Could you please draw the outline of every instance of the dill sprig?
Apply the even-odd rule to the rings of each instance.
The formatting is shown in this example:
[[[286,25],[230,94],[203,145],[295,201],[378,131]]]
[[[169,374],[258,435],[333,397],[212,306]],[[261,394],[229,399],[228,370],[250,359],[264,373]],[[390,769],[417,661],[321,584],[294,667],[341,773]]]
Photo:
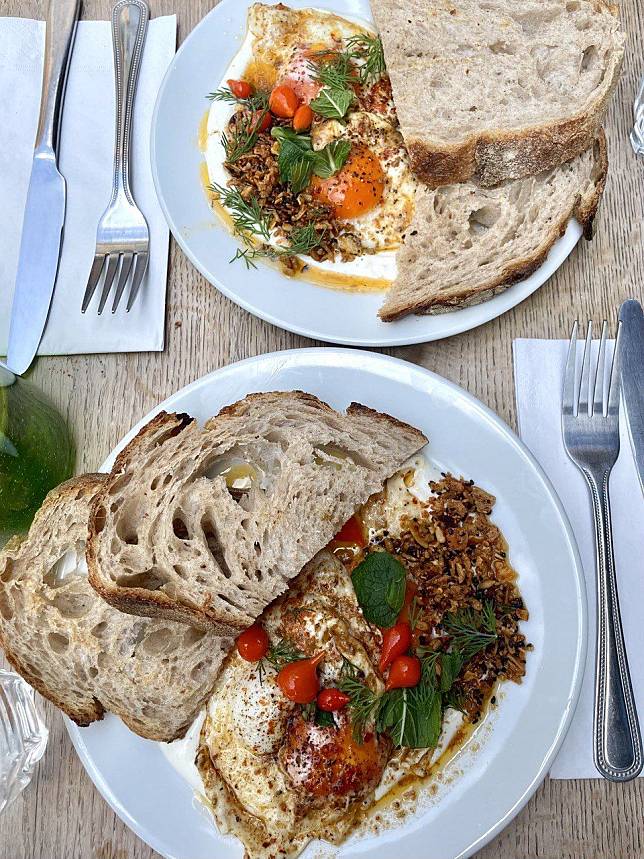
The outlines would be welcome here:
[[[360,61],[358,72],[360,83],[364,85],[378,80],[386,70],[383,47],[379,36],[362,33],[347,40],[347,53],[351,59]]]
[[[237,113],[234,127],[230,133],[222,132],[220,140],[225,152],[226,162],[233,163],[253,149],[259,135],[262,122],[268,111],[268,106],[260,110],[244,110]]]
[[[262,91],[258,91],[245,98],[241,98],[237,96],[227,87],[222,87],[208,94],[207,98],[211,101],[222,101],[231,104],[241,106],[253,111],[265,110],[268,106],[269,93]]]
[[[258,200],[253,194],[247,201],[237,188],[211,184],[207,188],[219,197],[220,203],[230,212],[235,232],[241,235],[247,242],[248,236],[255,236],[265,241],[270,241],[270,216],[261,207]]]
[[[359,82],[359,77],[353,64],[351,54],[345,51],[329,52],[320,51],[316,55],[319,59],[309,61],[308,67],[315,80],[325,86],[335,89],[342,89],[349,88]]]
[[[496,626],[496,618],[492,603],[485,601],[480,612],[470,608],[462,609],[454,613],[448,613],[443,617],[442,626],[451,637],[451,647],[459,652],[464,662],[470,659],[497,639]]]
[[[296,648],[292,643],[285,639],[281,639],[275,644],[271,645],[268,652],[265,657],[266,660],[277,672],[286,665],[292,662],[305,658],[303,653]]]
[[[368,688],[360,677],[359,669],[344,657],[338,684],[338,688],[350,697],[350,701],[348,705],[352,726],[353,737],[356,742],[362,743],[367,725],[376,721],[382,698]]]

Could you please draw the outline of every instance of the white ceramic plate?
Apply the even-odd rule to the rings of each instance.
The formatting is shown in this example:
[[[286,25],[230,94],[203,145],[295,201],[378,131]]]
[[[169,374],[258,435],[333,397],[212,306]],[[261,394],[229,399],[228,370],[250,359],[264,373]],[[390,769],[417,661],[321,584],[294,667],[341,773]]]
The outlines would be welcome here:
[[[359,346],[393,346],[424,342],[447,337],[473,328],[491,320],[521,302],[543,284],[566,259],[582,235],[578,222],[571,221],[564,236],[556,242],[544,264],[530,277],[483,304],[436,316],[414,316],[392,323],[381,322],[376,314],[383,301],[383,293],[352,293],[328,289],[299,280],[293,280],[260,263],[258,270],[247,271],[243,262],[229,263],[239,245],[210,209],[200,179],[201,153],[197,144],[199,122],[209,106],[205,96],[218,86],[245,33],[248,0],[222,0],[187,37],[169,68],[159,93],[152,125],[152,168],[158,198],[175,239],[196,268],[227,297],[253,314],[280,327],[322,341]],[[368,0],[288,0],[292,7],[317,6],[350,17],[372,20]]]
[[[390,859],[393,851],[417,859],[452,859],[469,856],[496,834],[519,811],[543,779],[565,735],[577,701],[585,652],[586,610],[581,565],[570,527],[552,486],[526,448],[499,418],[459,387],[417,366],[378,354],[332,348],[275,353],[253,358],[209,374],[170,397],[135,427],[102,466],[106,471],[123,445],[160,409],[188,412],[201,421],[250,392],[301,389],[315,394],[339,409],[356,400],[418,426],[431,439],[425,453],[441,467],[471,478],[498,497],[493,516],[509,541],[510,559],[520,575],[520,586],[531,614],[524,629],[535,650],[528,656],[527,675],[522,685],[504,684],[500,704],[474,735],[475,741],[454,760],[433,804],[396,829],[350,842],[337,853],[344,858],[366,855]],[[218,835],[205,809],[194,801],[190,788],[177,775],[156,744],[136,737],[115,717],[110,717],[83,730],[68,722],[70,736],[89,775],[114,810],[143,839],[164,856],[176,859],[237,859],[243,854],[239,842]],[[320,856],[319,850],[308,848],[307,857]]]

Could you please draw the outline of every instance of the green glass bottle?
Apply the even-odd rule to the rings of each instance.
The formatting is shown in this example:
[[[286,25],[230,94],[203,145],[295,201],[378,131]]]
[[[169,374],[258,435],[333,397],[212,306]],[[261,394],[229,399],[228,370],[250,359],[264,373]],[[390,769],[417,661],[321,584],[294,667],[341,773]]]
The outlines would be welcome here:
[[[35,514],[49,490],[72,475],[75,458],[74,443],[64,419],[51,403],[31,384],[0,366],[0,548],[11,535],[27,531]]]

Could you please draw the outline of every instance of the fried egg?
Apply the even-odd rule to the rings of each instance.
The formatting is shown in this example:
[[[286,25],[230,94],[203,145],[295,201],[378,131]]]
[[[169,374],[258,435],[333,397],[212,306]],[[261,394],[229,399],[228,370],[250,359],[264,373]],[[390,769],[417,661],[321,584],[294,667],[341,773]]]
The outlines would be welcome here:
[[[388,79],[382,79],[353,106],[343,123],[328,119],[313,126],[312,146],[319,150],[332,140],[347,139],[353,144],[347,163],[329,179],[312,178],[311,189],[313,196],[331,207],[336,217],[360,243],[364,252],[352,260],[333,259],[319,262],[304,256],[305,268],[302,276],[328,286],[351,288],[386,288],[396,277],[395,253],[413,216],[416,182],[410,169],[404,144],[397,127]],[[229,79],[244,79],[258,90],[271,90],[276,84],[289,84],[302,102],[308,103],[317,96],[321,85],[313,76],[310,66],[311,57],[325,50],[340,50],[353,36],[372,31],[366,23],[350,21],[326,11],[315,9],[293,10],[281,5],[269,6],[257,3],[249,8],[247,33],[239,52],[224,75],[222,86]],[[224,165],[225,155],[220,139],[235,108],[221,101],[213,101],[208,117],[205,153],[209,182],[225,186],[230,178]],[[279,247],[280,239],[274,235],[268,243]]]
[[[174,766],[207,801],[220,832],[237,836],[244,844],[247,859],[295,859],[313,838],[336,844],[343,843],[369,811],[396,797],[397,786],[409,779],[422,778],[458,737],[463,720],[461,714],[450,710],[445,716],[437,749],[393,749],[386,735],[367,736],[362,744],[355,743],[347,714],[336,713],[336,727],[325,728],[303,719],[300,706],[289,701],[280,690],[269,667],[260,674],[257,663],[245,662],[234,649],[227,657],[206,710],[190,730],[186,739],[161,747]],[[364,620],[347,568],[326,549],[309,563],[284,595],[264,611],[261,622],[273,643],[285,638],[306,655],[326,654],[318,669],[321,687],[335,686],[346,658],[361,671],[368,686],[379,695],[384,687],[377,667],[383,634]],[[361,510],[360,517],[372,535],[381,530],[396,531],[403,514],[412,515],[419,502],[427,498],[429,481],[440,478],[440,471],[418,454],[387,482],[384,489]]]
[[[201,733],[198,765],[219,830],[239,835],[250,859],[297,856],[311,839],[318,837],[337,844],[346,836],[360,810],[372,800],[392,751],[388,738],[373,735],[362,744],[355,742],[347,716],[339,726],[326,728],[304,720],[299,707],[285,698],[270,671],[259,673],[257,664],[245,662],[235,650],[229,657],[216,684]],[[322,552],[301,574],[293,588],[263,615],[263,624],[272,640],[287,639],[305,654],[326,653],[319,671],[321,684],[330,685],[339,678],[344,657],[365,672],[365,682],[375,691],[382,691],[382,683],[374,668],[381,634],[369,626],[359,610],[348,572],[332,554]]]

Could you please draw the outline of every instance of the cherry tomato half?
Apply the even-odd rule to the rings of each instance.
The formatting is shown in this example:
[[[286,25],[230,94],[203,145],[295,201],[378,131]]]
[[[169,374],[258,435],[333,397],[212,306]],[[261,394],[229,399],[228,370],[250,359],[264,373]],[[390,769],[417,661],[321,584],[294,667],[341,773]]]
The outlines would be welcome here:
[[[339,542],[354,544],[360,547],[366,547],[367,543],[362,525],[358,518],[354,515],[347,521],[336,535],[334,539]]]
[[[293,118],[293,127],[295,131],[300,132],[307,130],[311,127],[313,116],[313,110],[306,104],[301,104],[296,111]]]
[[[325,688],[318,693],[317,700],[317,705],[320,710],[327,712],[334,712],[342,709],[350,702],[350,697],[339,689],[333,688]]]
[[[398,657],[393,661],[385,687],[386,692],[398,688],[408,688],[415,687],[419,683],[421,676],[421,665],[420,660],[415,656],[403,655]]]
[[[398,619],[400,621],[405,621],[409,622],[409,614],[412,603],[417,592],[417,587],[414,582],[407,579],[403,606]]]
[[[251,84],[243,80],[228,79],[227,83],[230,90],[236,98],[244,99],[249,98],[253,93],[253,88]]]
[[[295,661],[287,664],[277,674],[276,681],[284,695],[290,700],[302,704],[308,704],[315,700],[319,690],[319,681],[316,669],[324,657],[324,652],[314,657]]]
[[[274,88],[271,93],[269,99],[269,108],[274,115],[281,118],[293,118],[299,105],[299,100],[293,89],[286,85],[279,85]]]
[[[270,112],[254,111],[253,113],[252,130],[254,131],[263,132],[267,130],[271,127],[273,120]]]
[[[380,672],[384,673],[397,657],[402,656],[410,648],[412,640],[412,635],[409,623],[405,621],[398,621],[395,625],[383,631],[383,641],[379,664]]]
[[[242,658],[249,662],[257,662],[265,656],[269,648],[269,639],[267,633],[261,625],[257,623],[247,629],[238,636],[236,640],[237,651]]]

